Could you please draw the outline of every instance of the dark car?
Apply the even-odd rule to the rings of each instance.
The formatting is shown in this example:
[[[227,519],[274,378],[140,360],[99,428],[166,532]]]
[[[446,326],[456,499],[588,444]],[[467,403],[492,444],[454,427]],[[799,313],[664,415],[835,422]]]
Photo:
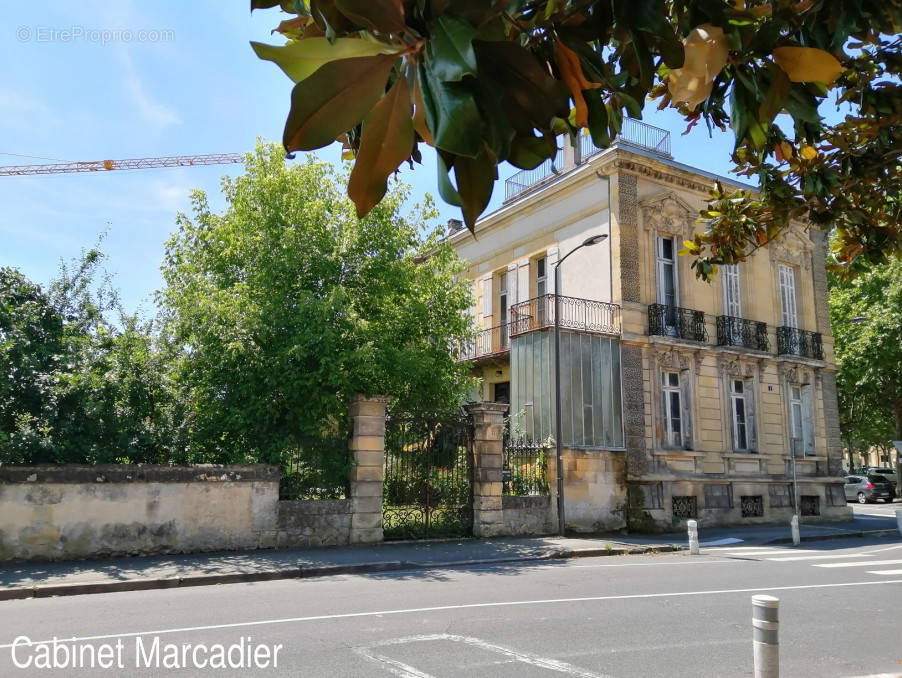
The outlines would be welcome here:
[[[885,467],[872,467],[861,468],[860,474],[865,475],[870,475],[875,474],[884,476],[891,486],[891,489],[894,495],[896,494],[897,482],[897,476],[895,468]]]
[[[848,475],[844,487],[846,500],[856,500],[860,503],[873,503],[879,498],[888,503],[893,502],[893,494],[891,486],[886,477],[878,474],[871,474],[867,475]]]

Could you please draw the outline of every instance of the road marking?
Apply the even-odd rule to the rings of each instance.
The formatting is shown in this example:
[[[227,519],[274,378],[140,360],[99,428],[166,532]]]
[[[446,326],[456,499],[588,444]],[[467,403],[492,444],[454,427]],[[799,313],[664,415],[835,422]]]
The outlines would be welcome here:
[[[725,546],[731,544],[741,543],[745,540],[737,538],[721,538],[723,539],[701,542],[700,542],[699,546]]]
[[[902,569],[895,570],[888,570],[868,571],[869,574],[888,575],[898,575],[902,574]]]
[[[802,556],[781,557],[767,558],[770,561],[780,562],[801,561],[825,559],[835,559],[852,558],[865,557],[864,554],[824,554],[826,555]]]
[[[600,568],[623,567],[661,566],[693,565],[712,564],[726,563],[735,564],[736,560],[693,560],[695,561],[681,562],[642,563],[595,564],[593,565],[569,565],[568,568]]]
[[[648,599],[781,591],[806,590],[894,584],[902,584],[902,579],[888,580],[768,587],[632,594],[518,601],[489,602],[363,612],[341,613],[300,617],[282,618],[176,628],[63,638],[55,638],[56,642],[75,642],[194,632],[330,620],[386,616],[467,609],[523,606],[532,605]],[[19,646],[44,644],[55,642],[49,639],[40,641],[20,642]],[[0,644],[0,649],[13,648],[13,643]]]
[[[773,548],[767,548],[763,547],[755,549],[750,548],[746,550],[731,550],[724,555],[735,556],[779,554],[784,554],[812,553],[816,553],[817,551],[813,549],[774,548]]]
[[[902,548],[902,543],[897,545],[891,546],[879,549],[868,550],[862,553],[869,554],[873,554]]]
[[[611,678],[601,674],[596,674],[564,662],[516,650],[484,641],[478,638],[447,634],[426,634],[381,641],[353,648],[354,652],[375,663],[388,665],[388,670],[395,675],[405,678],[435,678],[431,675],[409,665],[382,655],[371,652],[372,649],[410,643],[443,640],[460,643],[505,656],[515,661],[582,678]]]
[[[902,564],[902,560],[884,560],[862,561],[847,563],[816,564],[813,566],[818,567],[834,568],[845,567],[868,566],[889,565],[895,565]]]

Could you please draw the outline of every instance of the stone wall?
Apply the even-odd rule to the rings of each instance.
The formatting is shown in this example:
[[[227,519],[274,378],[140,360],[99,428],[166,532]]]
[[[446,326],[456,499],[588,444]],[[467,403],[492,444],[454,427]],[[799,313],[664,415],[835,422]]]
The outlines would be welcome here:
[[[566,449],[562,451],[564,466],[564,513],[567,532],[594,533],[614,531],[626,527],[625,507],[626,501],[626,460],[624,452],[594,449]],[[549,460],[548,479],[556,479],[556,460],[552,453]],[[556,504],[557,490],[555,481],[549,483],[552,491],[552,502]]]
[[[352,501],[344,499],[326,500],[284,501],[278,502],[277,531],[274,546],[278,548],[300,548],[342,545],[350,543],[352,524]]]
[[[278,468],[265,466],[208,466],[186,467],[150,466],[67,466],[59,467],[0,467],[0,561],[13,559],[52,560],[110,556],[260,548],[274,546],[277,524]]]
[[[516,536],[555,534],[557,525],[555,505],[552,501],[550,496],[504,496],[502,500],[504,521],[504,531],[506,535]]]

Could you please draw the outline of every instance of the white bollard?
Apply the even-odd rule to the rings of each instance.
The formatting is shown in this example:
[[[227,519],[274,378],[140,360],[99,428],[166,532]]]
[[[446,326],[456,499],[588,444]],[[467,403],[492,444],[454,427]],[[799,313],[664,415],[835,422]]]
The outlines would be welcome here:
[[[688,537],[690,554],[697,555],[700,553],[698,537],[698,529],[696,520],[688,520]]]
[[[793,515],[791,522],[791,529],[793,545],[797,547],[800,543],[799,519],[798,515]]]
[[[779,621],[778,617],[779,607],[779,598],[767,595],[756,595],[752,597],[753,611],[753,640],[754,674],[755,678],[779,678]]]
[[[897,523],[897,527],[901,536],[902,534],[902,509],[897,509],[895,512]]]

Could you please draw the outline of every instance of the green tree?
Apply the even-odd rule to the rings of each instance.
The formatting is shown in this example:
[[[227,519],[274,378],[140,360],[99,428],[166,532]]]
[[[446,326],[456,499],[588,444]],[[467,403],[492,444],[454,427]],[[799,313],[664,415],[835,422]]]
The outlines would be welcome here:
[[[251,43],[258,56],[276,62],[294,82],[283,138],[287,152],[314,150],[338,139],[356,159],[348,191],[362,215],[385,194],[387,177],[405,160],[418,161],[421,141],[437,149],[440,193],[446,202],[460,206],[469,229],[487,206],[502,161],[529,170],[556,154],[556,135],[588,131],[597,147],[608,147],[626,115],[640,118],[649,97],[679,110],[691,127],[703,120],[709,128],[730,129],[735,137],[734,161],[739,172],[759,179],[761,195],[715,189],[710,209],[702,213],[708,225],[688,247],[697,275],[708,279],[720,263],[734,263],[781,234],[791,219],[804,218],[819,227],[835,227],[835,272],[845,274],[902,251],[899,199],[902,107],[901,6],[884,0],[520,0],[475,2],[468,0],[251,0],[251,9],[277,7],[295,15],[276,28],[290,40],[283,47]],[[846,114],[837,124],[827,124],[819,108],[830,95]]]
[[[168,241],[163,271],[166,286],[158,298],[165,311],[169,341],[184,348],[176,370],[189,404],[192,444],[208,459],[224,461],[248,460],[277,462],[309,440],[344,432],[347,400],[356,393],[393,395],[397,409],[444,412],[461,401],[469,385],[466,369],[449,355],[448,344],[468,333],[469,292],[455,277],[462,267],[454,252],[434,234],[423,238],[424,222],[435,215],[430,206],[402,216],[408,189],[397,185],[364,219],[357,219],[353,207],[338,188],[347,178],[327,165],[312,160],[286,168],[282,149],[261,145],[246,160],[246,175],[222,180],[227,207],[220,215],[212,211],[203,192],[193,194],[193,217],[179,215],[177,233]]]
[[[830,308],[836,346],[840,410],[844,436],[849,441],[857,441],[865,446],[878,445],[885,448],[891,439],[902,440],[902,379],[899,374],[902,363],[902,262],[895,261],[884,265],[873,267],[851,281],[831,279]]]
[[[0,268],[0,373],[8,377],[0,381],[0,463],[75,463],[176,461],[185,454],[180,439],[179,412],[168,377],[166,360],[149,322],[123,314],[108,276],[99,279],[103,254],[94,247],[70,264],[63,264],[46,291],[13,268]],[[117,312],[117,323],[108,317]]]

